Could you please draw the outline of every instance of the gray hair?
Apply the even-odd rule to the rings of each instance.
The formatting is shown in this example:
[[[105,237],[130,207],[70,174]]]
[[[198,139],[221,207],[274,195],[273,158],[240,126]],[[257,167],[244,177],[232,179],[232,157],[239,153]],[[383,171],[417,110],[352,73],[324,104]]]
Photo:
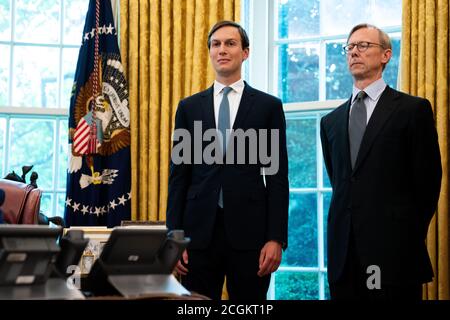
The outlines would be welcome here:
[[[366,28],[369,29],[374,29],[378,31],[379,37],[379,41],[383,49],[392,49],[390,38],[387,33],[382,30],[374,25],[366,23],[362,23],[353,27],[348,36],[347,40],[347,44],[352,34],[356,32],[357,30]]]

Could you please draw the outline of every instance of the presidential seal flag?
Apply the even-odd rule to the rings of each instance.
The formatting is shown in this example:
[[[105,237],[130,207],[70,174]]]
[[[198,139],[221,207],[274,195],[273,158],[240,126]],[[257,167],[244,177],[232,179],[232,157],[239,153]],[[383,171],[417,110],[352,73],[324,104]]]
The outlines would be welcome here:
[[[67,226],[105,226],[112,227],[120,224],[122,220],[129,220],[131,215],[130,131],[130,115],[128,103],[128,91],[117,40],[117,30],[114,24],[110,0],[90,0],[78,60],[70,104],[69,127],[69,145],[70,155],[65,206],[65,218]]]

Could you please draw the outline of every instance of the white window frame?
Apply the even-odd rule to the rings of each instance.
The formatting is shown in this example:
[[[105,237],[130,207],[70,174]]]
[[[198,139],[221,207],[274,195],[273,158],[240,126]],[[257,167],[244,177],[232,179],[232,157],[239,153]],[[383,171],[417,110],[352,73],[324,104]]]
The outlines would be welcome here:
[[[277,44],[293,42],[291,40],[275,41],[273,36],[274,24],[276,17],[274,17],[274,0],[248,0],[248,7],[243,9],[241,19],[248,33],[250,40],[250,55],[246,67],[246,71],[245,75],[251,85],[258,89],[272,94],[277,96],[274,56],[275,48]],[[309,110],[319,110],[334,109],[345,101],[345,99],[337,100],[315,101],[292,103],[285,103],[283,107],[286,112]],[[244,13],[246,8],[250,13],[247,18]],[[339,37],[322,37],[326,40]]]
[[[248,9],[243,7],[241,20],[248,33],[250,40],[250,54],[244,74],[249,83],[254,87],[258,89],[272,94],[277,95],[275,85],[276,82],[274,57],[275,47],[279,43],[274,41],[273,31],[275,22],[274,11],[274,0],[247,0]],[[277,272],[313,272],[318,274],[319,295],[319,299],[325,299],[325,282],[326,266],[324,265],[323,208],[323,192],[330,192],[332,188],[323,188],[322,156],[320,145],[317,146],[317,178],[319,182],[318,188],[304,189],[290,189],[290,193],[317,193],[317,231],[318,237],[317,241],[318,251],[318,267],[294,267],[280,266]],[[307,111],[319,111],[336,108],[346,100],[330,100],[326,101],[315,101],[283,104],[284,112]],[[271,282],[268,293],[268,299],[272,300],[275,299],[275,285],[276,273],[271,277]],[[245,8],[251,13],[246,17],[245,14]],[[319,120],[317,120],[317,128],[320,126]],[[320,134],[319,130],[316,130],[318,136]],[[317,136],[318,142],[321,139]]]

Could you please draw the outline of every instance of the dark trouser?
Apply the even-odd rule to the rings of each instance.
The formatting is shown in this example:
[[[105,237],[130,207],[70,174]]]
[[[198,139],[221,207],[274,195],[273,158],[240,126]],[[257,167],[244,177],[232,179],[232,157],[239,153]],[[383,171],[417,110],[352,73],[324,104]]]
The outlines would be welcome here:
[[[367,284],[367,280],[370,275],[366,273],[357,256],[355,248],[353,235],[351,235],[349,241],[349,246],[345,265],[343,273],[340,279],[335,283],[330,283],[330,294],[332,300],[377,300],[392,301],[401,300],[418,301],[422,299],[422,284],[387,285],[382,284],[380,289],[368,289]]]
[[[182,284],[189,290],[209,297],[214,300],[220,300],[225,277],[227,281],[227,289],[230,300],[266,300],[266,296],[270,281],[270,275],[263,277],[258,277],[260,250],[236,250],[231,247],[225,233],[223,212],[222,208],[218,208],[215,226],[211,242],[208,248],[204,250],[188,250],[188,263],[187,267],[189,271],[186,276],[182,276]]]

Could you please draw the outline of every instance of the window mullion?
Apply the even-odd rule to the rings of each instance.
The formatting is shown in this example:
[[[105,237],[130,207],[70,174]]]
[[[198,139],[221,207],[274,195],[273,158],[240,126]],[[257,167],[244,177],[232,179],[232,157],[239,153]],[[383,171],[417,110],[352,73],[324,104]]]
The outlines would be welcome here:
[[[64,37],[64,5],[65,1],[61,0],[60,7],[60,22],[59,53],[59,68],[57,86],[58,90],[57,99],[57,106],[62,107],[62,102],[63,80],[63,59]]]
[[[318,276],[319,286],[319,299],[324,299],[324,288],[323,277],[321,277],[321,272],[324,268],[324,212],[323,207],[324,195],[322,191],[317,192],[317,223],[318,237],[317,241],[318,249],[318,260],[319,272]],[[316,122],[316,158],[317,180],[317,185],[319,190],[323,190],[323,171],[322,166],[323,166],[320,137],[320,127],[321,113],[317,113]]]
[[[59,169],[59,162],[60,154],[59,156],[60,136],[60,122],[61,118],[57,117],[55,122],[54,139],[54,147],[53,145],[54,150],[54,154],[55,158],[53,172],[54,170],[53,189],[53,196],[55,200],[53,206],[53,211],[54,215],[58,215],[57,208],[58,197],[57,194],[59,179],[60,170]]]
[[[250,0],[250,9],[252,13],[250,16],[250,25],[249,29],[250,43],[250,56],[248,60],[249,74],[250,75],[249,80],[253,87],[263,91],[269,91],[269,74],[268,70],[271,67],[264,67],[269,65],[272,63],[269,59],[269,48],[271,48],[272,37],[269,33],[271,20],[270,16],[269,5],[273,0]]]
[[[319,286],[319,299],[321,300],[325,300],[325,272],[321,271],[320,270],[318,274]]]
[[[325,101],[326,99],[326,42],[322,39],[319,44],[320,51],[319,52],[319,101]]]
[[[4,164],[3,171],[5,175],[6,175],[9,170],[9,151],[11,146],[10,139],[10,118],[11,118],[8,114],[6,117],[6,123],[5,130],[6,128],[5,135],[5,139],[4,158]]]
[[[11,20],[10,21],[10,50],[9,71],[9,84],[8,101],[8,105],[12,106],[12,101],[13,79],[13,73],[14,51],[15,29],[15,0],[11,0],[10,16]]]

